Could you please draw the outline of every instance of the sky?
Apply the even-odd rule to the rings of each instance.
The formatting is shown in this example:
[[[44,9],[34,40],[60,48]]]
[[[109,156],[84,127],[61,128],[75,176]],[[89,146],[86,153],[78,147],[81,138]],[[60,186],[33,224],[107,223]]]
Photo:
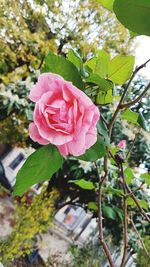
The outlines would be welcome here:
[[[139,36],[135,38],[136,47],[135,52],[136,62],[136,66],[138,66],[142,64],[148,60],[149,58],[150,60],[150,37],[146,36]],[[147,78],[148,79],[150,79],[150,63],[148,63],[146,67],[147,68],[145,68],[140,71],[140,75],[141,74]]]

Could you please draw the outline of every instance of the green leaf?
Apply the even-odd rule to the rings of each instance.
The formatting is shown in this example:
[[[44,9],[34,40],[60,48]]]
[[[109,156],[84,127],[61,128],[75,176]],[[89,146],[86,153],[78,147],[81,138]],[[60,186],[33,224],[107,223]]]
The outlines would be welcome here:
[[[13,196],[19,195],[20,196],[29,189],[33,185],[46,180],[49,180],[52,176],[62,165],[63,160],[57,149],[54,146],[50,145],[46,145],[37,150],[27,158],[26,162],[24,163],[22,167],[19,171],[16,178],[16,183],[14,187]]]
[[[110,150],[113,156],[114,155],[119,151],[119,148],[115,146],[112,146],[111,145]]]
[[[138,200],[139,205],[144,209],[147,210],[149,205],[147,201],[145,200]],[[127,200],[127,205],[129,206],[136,207],[136,203],[134,201],[130,196]]]
[[[68,60],[72,62],[76,67],[79,71],[80,71],[83,66],[83,63],[81,58],[79,54],[75,51],[73,49],[69,49],[68,52]]]
[[[96,103],[102,105],[104,105],[112,103],[113,99],[112,90],[108,90],[107,92],[103,91],[99,91],[96,99]]]
[[[106,78],[108,73],[108,66],[110,59],[110,55],[104,50],[99,50],[96,57],[94,57],[85,63],[85,66],[88,66],[93,72],[93,73],[97,74],[102,78]]]
[[[132,73],[135,61],[135,60],[134,56],[129,56],[117,55],[109,62],[108,69],[108,79],[117,84],[123,85],[130,77]]]
[[[113,11],[113,6],[114,0],[97,0],[98,3],[102,4],[102,6],[111,11]]]
[[[94,57],[84,63],[84,66],[90,68],[91,70],[91,71],[95,72],[95,68],[97,60],[97,57]]]
[[[95,187],[93,183],[89,181],[87,181],[84,179],[81,179],[77,180],[73,180],[69,181],[69,183],[73,183],[77,185],[81,188],[87,190],[93,190]]]
[[[101,118],[100,119],[97,124],[98,133],[102,136],[103,136],[104,139],[107,147],[108,146],[110,145],[110,139],[108,133],[108,131],[104,123]]]
[[[94,161],[101,158],[105,155],[106,151],[106,147],[105,143],[102,139],[98,137],[98,139],[96,143],[89,149],[86,152],[86,153],[81,156],[77,157],[78,159],[86,161]]]
[[[95,70],[95,74],[96,73],[100,75],[100,77],[105,78],[107,77],[108,71],[108,66],[110,59],[110,55],[104,50],[99,50],[98,53],[97,62]]]
[[[145,130],[148,131],[150,130],[144,117],[142,114],[143,113],[140,113],[134,112],[129,109],[127,109],[120,114],[122,114],[122,118],[127,120],[127,121],[140,126]]]
[[[132,169],[128,167],[127,167],[124,172],[125,176],[125,181],[126,179],[127,184],[130,184],[134,178],[134,174]]]
[[[127,109],[120,114],[122,114],[122,118],[128,121],[129,122],[136,124],[137,124],[139,115],[137,112],[134,112],[129,109]]]
[[[146,131],[150,131],[150,130],[144,117],[142,113],[139,113],[139,116],[137,121],[140,126]]]
[[[97,203],[93,202],[89,202],[88,205],[88,209],[96,211],[98,210],[98,206]]]
[[[105,193],[115,195],[121,197],[122,197],[123,193],[123,190],[121,189],[116,189],[110,186],[106,187],[103,187],[104,194]]]
[[[113,208],[122,222],[123,219],[123,210],[115,206],[113,206]]]
[[[112,209],[114,208],[104,205],[103,204],[102,210],[103,216],[110,219],[115,220],[116,218],[116,212]]]
[[[99,90],[102,91],[103,91],[107,92],[108,90],[112,90],[113,86],[113,83],[112,82],[100,77],[98,74],[94,73],[90,73],[87,79],[86,78],[86,82],[95,84],[99,86]]]
[[[150,186],[150,174],[149,173],[145,173],[141,175],[140,178],[142,178],[145,182],[146,184]]]
[[[54,54],[51,52],[49,52],[49,53],[45,59],[44,61],[44,65],[42,69],[42,72],[50,72],[58,74],[62,76],[65,80],[70,81],[77,87],[81,89],[84,89],[84,83],[83,83],[80,75],[78,70],[72,62],[61,56],[58,56]]]
[[[114,6],[113,8],[116,15],[119,21],[126,27],[132,31],[139,34],[144,35],[150,35],[150,26],[149,28],[150,22],[150,1],[148,0],[115,0],[114,2]]]

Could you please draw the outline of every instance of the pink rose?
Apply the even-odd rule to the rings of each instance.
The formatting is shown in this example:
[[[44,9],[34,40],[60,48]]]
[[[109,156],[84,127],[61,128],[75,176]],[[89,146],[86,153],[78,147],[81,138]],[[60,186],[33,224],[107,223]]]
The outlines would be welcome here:
[[[118,143],[118,147],[121,149],[125,149],[126,147],[126,140],[122,140]]]
[[[34,122],[29,125],[29,130],[31,139],[43,145],[50,143],[56,145],[62,155],[66,155],[70,154],[76,156],[82,155],[88,149],[96,142],[97,138],[97,132],[96,125],[98,121],[100,116],[98,108],[94,105],[89,97],[84,93],[74,86],[73,86],[71,82],[65,81],[61,76],[54,74],[50,73],[46,73],[39,76],[38,82],[34,85],[30,93],[29,97],[35,104],[34,115],[33,113]]]

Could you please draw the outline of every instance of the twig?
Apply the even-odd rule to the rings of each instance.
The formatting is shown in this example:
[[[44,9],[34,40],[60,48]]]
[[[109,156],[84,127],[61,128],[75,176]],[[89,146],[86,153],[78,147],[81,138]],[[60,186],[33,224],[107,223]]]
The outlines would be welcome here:
[[[139,203],[138,200],[132,191],[126,183],[126,188],[128,193],[130,193],[130,197],[132,198],[140,212],[145,219],[146,220],[150,223],[150,219],[143,209],[142,208]]]
[[[150,84],[149,82],[145,89],[138,97],[131,101],[127,103],[121,104],[120,107],[122,109],[127,108],[134,105],[142,100],[142,99],[146,94],[150,88]]]
[[[130,193],[127,194],[128,198],[129,197],[133,194],[134,194],[138,191],[142,189],[142,188],[145,183],[146,182],[142,182],[140,186]]]
[[[131,146],[128,151],[126,155],[126,159],[128,159],[130,155],[135,144],[135,142],[137,138],[138,134],[139,136],[140,131],[140,129],[135,135],[134,139]]]
[[[125,265],[126,258],[127,254],[128,245],[128,241],[127,226],[128,226],[127,223],[127,192],[125,182],[124,172],[123,167],[123,163],[121,163],[120,166],[121,175],[123,188],[124,193],[123,200],[123,212],[124,216],[123,219],[123,231],[124,247],[123,254],[121,263],[120,267],[124,267]]]
[[[95,161],[95,165],[99,179],[99,183],[98,198],[98,224],[99,234],[99,238],[100,244],[101,244],[106,255],[108,260],[111,267],[115,267],[110,250],[105,241],[104,240],[103,231],[102,214],[102,185],[104,181],[107,176],[108,171],[107,168],[107,156],[105,156],[104,161],[104,170],[105,172],[104,176],[100,176],[99,173],[98,167],[96,162]]]
[[[138,200],[130,188],[126,183],[125,181],[125,185],[127,190],[128,196],[127,194],[127,198],[130,194],[130,196],[133,200],[135,203],[141,214],[145,219],[146,220],[150,223],[150,219],[143,209],[142,208],[139,203]],[[115,157],[114,157],[110,151],[109,152],[110,154],[118,166],[119,168],[119,164]]]
[[[100,114],[100,117],[108,129],[109,125],[108,123],[102,114]]]
[[[145,252],[149,258],[150,260],[150,256],[149,253],[146,248],[142,238],[141,237],[134,223],[132,218],[130,218],[130,222],[139,239],[140,242]]]

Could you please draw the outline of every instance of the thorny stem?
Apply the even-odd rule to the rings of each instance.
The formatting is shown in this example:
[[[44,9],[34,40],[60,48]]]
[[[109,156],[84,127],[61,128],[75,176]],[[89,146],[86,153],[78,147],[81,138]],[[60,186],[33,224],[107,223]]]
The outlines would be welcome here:
[[[123,191],[124,191],[123,202],[123,215],[124,213],[123,222],[123,231],[124,247],[123,254],[121,263],[120,267],[124,267],[125,265],[127,253],[128,247],[128,243],[127,226],[128,226],[127,223],[127,192],[125,184],[125,179],[124,174],[123,165],[121,162],[120,167],[121,176]]]
[[[102,185],[104,181],[107,176],[108,172],[107,167],[107,156],[105,156],[104,161],[104,172],[105,172],[103,176],[99,175],[99,172],[98,167],[96,162],[95,161],[95,165],[99,179],[99,183],[98,198],[98,224],[99,234],[99,238],[100,244],[101,244],[106,255],[108,260],[111,267],[115,267],[110,250],[106,243],[104,239],[103,232],[102,214]]]

